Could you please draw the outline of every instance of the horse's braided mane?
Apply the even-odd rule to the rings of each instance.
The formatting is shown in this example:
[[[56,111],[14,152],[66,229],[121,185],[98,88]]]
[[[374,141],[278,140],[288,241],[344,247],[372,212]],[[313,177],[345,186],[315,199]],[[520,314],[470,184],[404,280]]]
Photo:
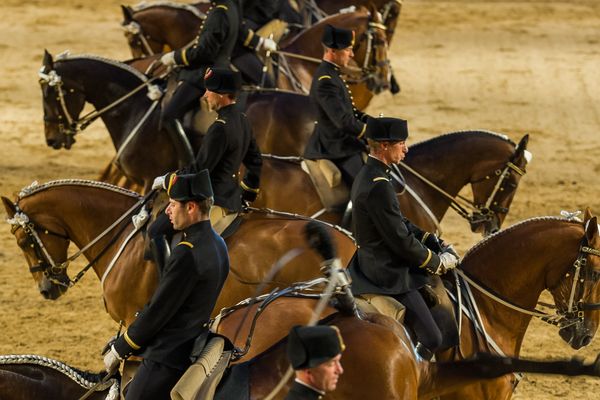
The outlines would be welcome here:
[[[119,61],[91,54],[82,54],[72,55],[67,52],[65,52],[60,55],[56,57],[56,62],[79,60],[91,60],[100,62],[111,65],[118,68],[130,73],[136,77],[143,82],[147,82],[148,78],[142,73],[129,65]]]
[[[21,190],[18,195],[19,200],[48,189],[61,186],[79,186],[99,188],[108,190],[113,192],[132,197],[138,198],[142,197],[139,193],[120,187],[104,182],[90,180],[76,179],[64,179],[62,180],[55,180],[40,185],[35,182]]]
[[[28,364],[37,365],[53,369],[65,375],[78,384],[86,389],[89,389],[99,382],[104,376],[104,374],[99,374],[81,370],[70,366],[60,361],[39,355],[24,354],[26,355],[0,355],[0,365]],[[97,390],[102,391],[116,384],[118,389],[118,381],[113,379],[106,382],[106,384],[100,386]]]
[[[143,1],[131,7],[134,12],[142,11],[153,8],[162,7],[167,7],[184,10],[189,12],[193,14],[200,19],[206,18],[206,15],[198,10],[198,9],[191,4],[187,4],[170,1],[159,1],[150,3]],[[201,1],[197,1],[197,3],[208,3],[211,1],[205,0]]]
[[[499,231],[483,239],[476,244],[472,247],[464,254],[463,258],[466,258],[475,252],[487,245],[492,241],[499,237],[503,236],[524,225],[541,222],[551,221],[568,222],[579,224],[581,224],[581,221],[569,219],[563,217],[553,216],[542,216],[540,217],[535,217],[524,220],[517,223],[505,229]]]
[[[489,136],[496,137],[515,146],[517,144],[505,135],[490,131],[484,130],[459,130],[461,131],[448,132],[435,137],[418,142],[411,145],[410,144],[410,148],[413,149],[418,146],[425,145],[429,145],[434,142],[443,140],[447,139],[450,135],[461,134],[465,134],[485,136]]]
[[[278,161],[287,162],[294,164],[300,164],[303,160],[304,162],[304,158],[300,156],[281,156],[267,153],[263,153],[262,152],[261,157],[265,159],[269,159]]]

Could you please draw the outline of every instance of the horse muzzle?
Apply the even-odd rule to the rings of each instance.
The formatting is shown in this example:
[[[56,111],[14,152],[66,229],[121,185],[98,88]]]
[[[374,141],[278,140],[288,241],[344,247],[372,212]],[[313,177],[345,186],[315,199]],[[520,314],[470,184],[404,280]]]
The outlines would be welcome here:
[[[55,300],[62,296],[67,290],[67,286],[59,284],[53,282],[45,276],[44,276],[38,285],[39,291],[42,296],[47,300]]]
[[[593,338],[593,336],[585,326],[581,322],[561,329],[560,328],[559,333],[560,337],[574,349],[578,350],[590,344]]]

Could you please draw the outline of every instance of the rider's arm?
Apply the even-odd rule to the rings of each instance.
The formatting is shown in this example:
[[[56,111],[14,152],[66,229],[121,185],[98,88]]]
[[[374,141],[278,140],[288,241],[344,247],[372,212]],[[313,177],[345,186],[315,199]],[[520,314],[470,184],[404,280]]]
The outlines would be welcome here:
[[[353,110],[343,106],[343,96],[340,92],[340,87],[334,83],[331,77],[326,75],[318,78],[317,93],[316,97],[319,104],[333,123],[346,134],[351,135],[355,137],[360,138],[364,135],[366,124],[355,117]]]

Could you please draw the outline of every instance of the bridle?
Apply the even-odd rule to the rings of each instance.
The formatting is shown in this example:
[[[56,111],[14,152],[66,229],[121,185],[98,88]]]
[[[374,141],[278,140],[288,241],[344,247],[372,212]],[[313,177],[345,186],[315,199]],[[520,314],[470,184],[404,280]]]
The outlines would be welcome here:
[[[64,87],[64,82],[61,76],[55,70],[45,71],[47,66],[42,66],[38,72],[40,84],[46,84],[50,87],[54,88],[60,108],[58,118],[54,119],[44,116],[44,121],[50,122],[58,124],[59,132],[64,135],[72,142],[74,137],[79,131],[83,131],[93,122],[105,113],[119,105],[143,89],[147,88],[149,97],[157,95],[157,90],[159,94],[161,90],[150,84],[163,76],[156,76],[146,80],[126,94],[120,97],[108,105],[99,110],[94,109],[87,114],[80,118],[72,116],[68,109],[66,97],[68,91]],[[142,122],[137,124],[136,129],[143,123],[154,109],[157,103],[156,99],[150,98],[155,101],[153,104],[142,118]],[[73,93],[76,91],[72,88],[68,92]],[[81,87],[76,87],[77,90],[84,91]]]
[[[388,57],[384,60],[377,60],[375,52],[376,53],[379,46],[387,46],[387,43],[385,39],[377,39],[375,31],[380,30],[386,32],[387,28],[384,24],[376,22],[368,22],[368,28],[360,37],[357,41],[355,48],[358,49],[362,42],[366,41],[365,57],[360,70],[360,75],[357,79],[351,78],[346,79],[347,82],[353,84],[366,82],[371,80],[376,81],[377,76],[377,72],[379,68],[389,67],[390,61]],[[376,92],[383,90],[382,88],[378,86],[373,90]]]
[[[469,199],[459,194],[455,196],[451,195],[408,165],[403,162],[398,163],[404,168],[450,201],[450,207],[454,209],[459,215],[465,219],[472,225],[488,222],[492,222],[495,213],[508,213],[509,209],[505,207],[501,207],[497,199],[498,194],[505,191],[505,185],[511,174],[515,174],[521,177],[526,174],[526,170],[514,164],[511,159],[502,166],[487,174],[483,178],[470,182],[472,185],[498,177],[496,184],[484,202],[477,204]],[[401,176],[399,168],[395,163],[392,166],[396,173]]]
[[[137,21],[132,21],[127,24],[122,26],[126,36],[132,38],[130,41],[134,43],[141,48],[142,54],[149,56],[156,54],[152,48],[148,41],[149,36],[146,36],[143,32],[141,25]]]
[[[116,230],[111,238],[95,257],[71,280],[67,275],[66,271],[70,263],[76,259],[106,236],[120,224],[143,206],[151,197],[147,195],[137,202],[106,229],[96,237],[74,254],[70,256],[63,262],[57,263],[50,254],[40,236],[40,232],[44,234],[58,237],[65,240],[70,241],[70,237],[65,234],[58,233],[38,225],[33,221],[29,217],[18,205],[18,202],[14,204],[16,212],[13,217],[8,219],[7,222],[12,225],[11,233],[15,234],[18,229],[22,229],[26,235],[28,240],[28,245],[33,248],[37,258],[37,263],[29,268],[31,273],[41,272],[48,280],[57,285],[68,288],[74,286],[83,276],[108,250],[116,241],[120,235],[129,225],[129,223],[124,224]]]
[[[600,257],[600,249],[594,248],[589,246],[585,237],[584,237],[578,251],[577,257],[573,263],[572,268],[566,273],[565,277],[569,277],[572,272],[573,280],[566,310],[561,310],[556,307],[556,313],[553,315],[537,310],[528,310],[518,306],[490,291],[477,282],[460,269],[456,269],[456,273],[462,277],[468,284],[487,297],[511,309],[519,312],[539,319],[549,324],[554,325],[562,329],[584,321],[584,312],[588,310],[595,311],[600,309],[600,303],[589,303],[585,301],[585,288],[586,284],[596,284],[600,279],[600,271],[596,271],[589,267],[587,262],[589,256],[593,256]]]

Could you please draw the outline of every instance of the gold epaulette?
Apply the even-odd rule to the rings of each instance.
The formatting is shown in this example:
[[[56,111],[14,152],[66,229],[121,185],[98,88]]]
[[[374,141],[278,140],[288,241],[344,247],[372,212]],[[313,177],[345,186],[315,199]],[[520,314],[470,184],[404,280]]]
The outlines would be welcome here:
[[[177,246],[182,245],[188,246],[190,248],[194,248],[194,245],[191,243],[187,241],[182,241],[178,243]]]
[[[384,181],[389,182],[390,180],[390,179],[383,177],[377,177],[373,179],[373,182]]]
[[[322,75],[324,76],[320,76],[318,79],[319,81],[323,79],[331,79],[331,76],[329,75]]]

